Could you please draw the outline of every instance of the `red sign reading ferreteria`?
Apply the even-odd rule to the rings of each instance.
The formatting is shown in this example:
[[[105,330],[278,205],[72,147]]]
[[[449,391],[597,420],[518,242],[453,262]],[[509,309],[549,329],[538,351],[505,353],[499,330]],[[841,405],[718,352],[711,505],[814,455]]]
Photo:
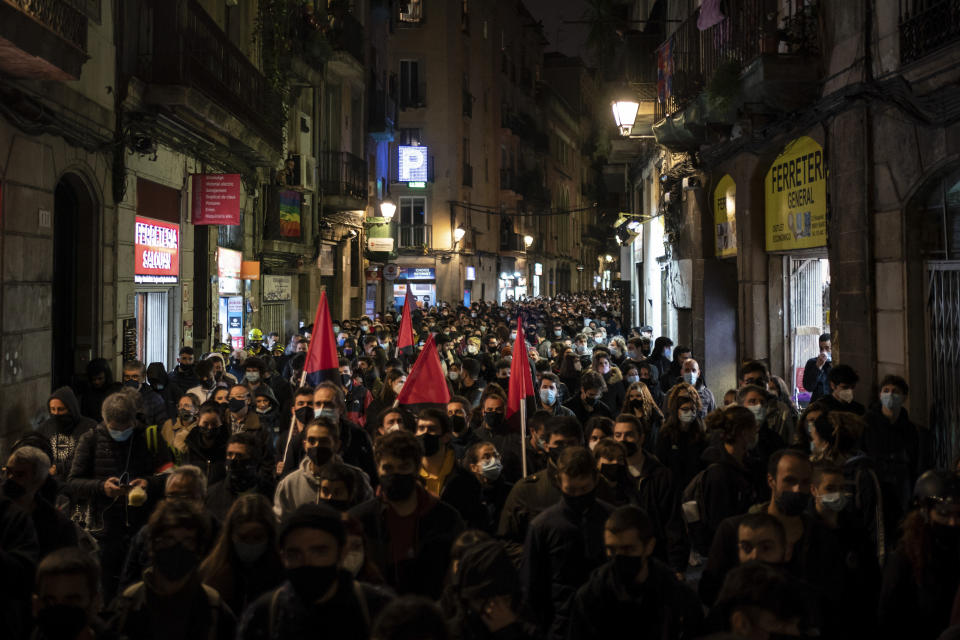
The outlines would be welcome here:
[[[179,225],[138,216],[135,220],[135,283],[172,284],[177,282],[179,271],[179,254],[180,232]]]
[[[192,174],[192,220],[194,225],[240,225],[240,206],[241,178],[240,174]]]

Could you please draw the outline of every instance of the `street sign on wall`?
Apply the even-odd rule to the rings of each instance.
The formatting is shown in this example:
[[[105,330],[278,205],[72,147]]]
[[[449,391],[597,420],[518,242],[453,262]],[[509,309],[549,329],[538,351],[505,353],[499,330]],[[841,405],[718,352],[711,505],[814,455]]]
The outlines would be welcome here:
[[[736,202],[736,184],[730,175],[724,175],[720,180],[714,190],[713,204],[714,208],[715,252],[716,257],[728,257],[735,256],[737,252],[735,212]]]
[[[822,147],[810,137],[803,136],[788,143],[783,152],[776,158],[765,176],[765,219],[767,251],[782,251],[826,246],[827,237],[826,222],[826,190],[827,174]]]
[[[163,284],[174,284],[178,281],[180,233],[179,225],[137,216],[135,220],[135,252],[134,279],[136,283]]]
[[[425,183],[428,179],[428,147],[424,146],[404,146],[402,145],[398,147],[398,182],[421,182]]]

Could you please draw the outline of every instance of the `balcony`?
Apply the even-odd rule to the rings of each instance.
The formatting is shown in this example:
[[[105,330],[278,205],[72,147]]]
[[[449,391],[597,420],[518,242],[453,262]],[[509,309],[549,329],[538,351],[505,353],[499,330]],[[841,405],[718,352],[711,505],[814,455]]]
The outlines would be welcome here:
[[[365,62],[364,52],[365,50],[364,27],[352,14],[345,12],[330,13],[330,27],[327,36],[335,52],[340,51],[348,54],[362,67]]]
[[[375,140],[388,141],[393,140],[394,133],[397,116],[397,102],[386,90],[379,88],[370,88],[368,97],[369,113],[369,120],[368,125],[369,133]]]
[[[935,51],[953,42],[960,40],[960,5],[954,0],[900,0],[899,34],[900,38],[900,58],[903,65],[918,60]]]
[[[161,107],[171,135],[183,138],[185,129],[188,137],[207,143],[211,135],[225,138],[230,150],[255,165],[268,166],[274,163],[283,141],[281,99],[270,87],[265,77],[240,49],[236,47],[196,0],[151,0],[153,20],[153,41],[145,44],[140,56],[138,73],[148,84],[144,97],[145,104]]]
[[[60,81],[70,81],[79,79],[82,67],[87,59],[87,16],[63,0],[0,0],[0,74],[13,77]]]
[[[463,186],[469,187],[473,187],[473,176],[472,165],[464,163],[463,166],[462,177],[463,175],[462,182]]]
[[[810,57],[818,54],[816,2],[801,6],[787,5],[793,12],[784,15],[768,12],[766,0],[732,0],[723,21],[701,32],[697,25],[699,10],[695,10],[657,50],[655,63],[660,71],[654,120],[658,122],[681,111],[706,92],[711,92],[711,100],[702,110],[721,111],[716,105],[728,102],[741,88],[755,93],[741,96],[742,102],[748,104],[757,100],[764,102],[773,94],[746,77],[749,73],[758,73],[761,84],[779,78],[790,95],[781,98],[774,108],[783,109],[786,103],[793,104],[807,99],[810,90],[811,74],[816,72],[816,65],[810,64]]]
[[[403,249],[420,249],[426,247],[432,247],[432,225],[422,224],[418,225],[408,224],[400,224],[398,227],[398,248]]]
[[[367,166],[364,159],[347,152],[324,151],[319,154],[319,173],[318,186],[322,193],[324,206],[334,209],[355,210],[365,206],[367,198]]]

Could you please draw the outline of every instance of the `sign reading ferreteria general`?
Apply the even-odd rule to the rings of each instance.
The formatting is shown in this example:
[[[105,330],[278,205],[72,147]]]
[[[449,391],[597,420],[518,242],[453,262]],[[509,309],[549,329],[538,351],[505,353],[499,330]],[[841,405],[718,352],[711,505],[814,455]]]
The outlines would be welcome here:
[[[717,184],[714,190],[713,204],[714,208],[714,222],[716,246],[715,255],[720,258],[736,256],[737,252],[735,211],[736,195],[736,184],[730,175],[724,175]]]
[[[765,177],[765,210],[766,250],[771,252],[820,247],[826,246],[827,237],[826,222],[827,201],[826,197],[827,172],[822,147],[810,137],[804,136],[790,142],[772,164]]]
[[[240,174],[192,174],[192,221],[194,225],[240,225],[240,206],[241,178]]]

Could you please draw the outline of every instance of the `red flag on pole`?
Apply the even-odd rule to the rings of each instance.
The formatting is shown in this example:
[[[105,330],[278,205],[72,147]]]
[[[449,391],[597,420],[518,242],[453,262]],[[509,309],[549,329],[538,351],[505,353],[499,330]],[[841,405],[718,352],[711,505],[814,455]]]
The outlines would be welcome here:
[[[314,322],[312,337],[308,349],[304,369],[305,380],[312,386],[326,380],[331,380],[339,383],[339,360],[333,328],[325,292],[322,291]]]
[[[408,282],[406,286],[406,292],[397,342],[397,348],[401,349],[414,346],[414,340],[412,324],[412,312],[414,307],[411,290],[411,286]]]
[[[440,359],[432,334],[422,350],[410,371],[397,399],[397,405],[447,404],[450,400],[450,394],[442,368]]]
[[[527,421],[528,400],[532,401],[534,397],[533,383],[523,328],[523,324],[518,316],[516,339],[513,346],[506,413],[506,419],[512,430],[521,432],[522,469],[523,477],[527,476],[526,444],[527,440],[526,419]]]

